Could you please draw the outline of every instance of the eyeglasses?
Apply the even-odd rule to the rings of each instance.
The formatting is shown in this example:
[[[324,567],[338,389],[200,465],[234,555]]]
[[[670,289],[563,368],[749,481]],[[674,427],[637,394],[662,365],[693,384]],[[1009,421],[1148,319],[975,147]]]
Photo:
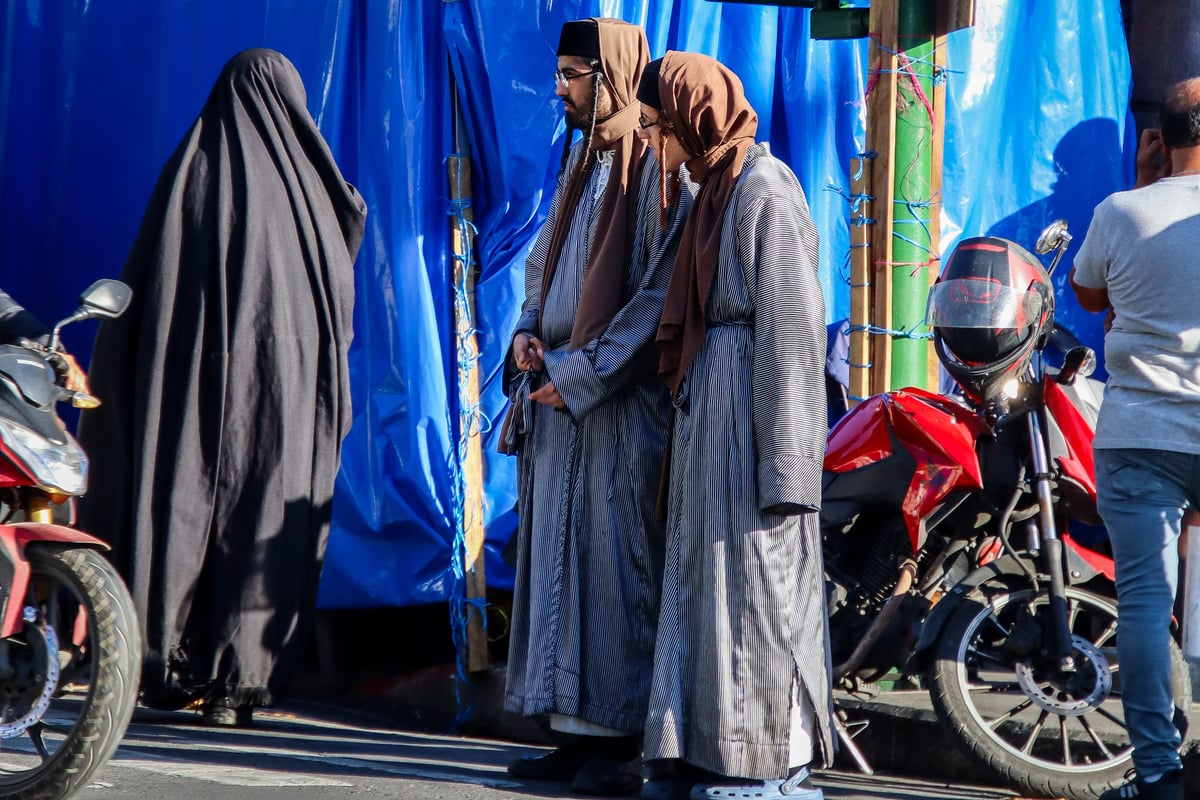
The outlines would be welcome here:
[[[643,116],[639,116],[638,124],[640,129],[645,130],[658,125],[662,125],[666,122],[662,117],[652,120],[648,120]]]
[[[565,72],[561,70],[555,70],[554,77],[557,85],[562,88],[567,88],[570,82],[576,79],[587,76],[598,74],[600,70],[595,69],[590,71],[580,72]]]

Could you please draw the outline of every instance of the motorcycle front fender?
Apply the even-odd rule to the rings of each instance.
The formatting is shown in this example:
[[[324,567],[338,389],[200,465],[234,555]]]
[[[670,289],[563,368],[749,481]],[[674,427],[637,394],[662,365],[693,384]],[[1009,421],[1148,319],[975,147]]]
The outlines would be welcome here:
[[[1024,570],[1015,558],[1006,554],[976,569],[957,584],[936,603],[921,625],[921,632],[917,643],[910,654],[906,669],[907,674],[915,674],[924,668],[926,653],[937,640],[945,624],[962,600],[983,584],[991,580],[1027,580]],[[1064,539],[1065,545],[1063,549],[1066,561],[1065,576],[1069,585],[1084,583],[1101,574],[1112,579],[1096,559],[1087,559],[1078,551],[1083,548],[1068,539]]]
[[[25,555],[25,548],[30,545],[43,542],[57,544],[64,544],[107,551],[111,548],[106,542],[91,535],[62,525],[24,522],[0,525],[0,639],[12,636],[20,625],[22,606],[20,602],[12,602],[12,598],[23,598],[27,591],[30,573],[29,565]]]

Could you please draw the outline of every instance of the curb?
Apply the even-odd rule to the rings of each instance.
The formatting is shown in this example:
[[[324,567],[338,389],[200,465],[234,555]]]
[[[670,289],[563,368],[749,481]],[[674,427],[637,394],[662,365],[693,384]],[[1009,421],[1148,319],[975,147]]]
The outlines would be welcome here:
[[[932,709],[916,704],[859,698],[840,692],[835,692],[835,703],[839,716],[873,772],[883,772],[953,782],[979,783],[980,768],[962,753],[958,742],[941,723]],[[834,766],[848,770],[860,770],[846,746],[840,744]],[[926,694],[922,692],[898,692],[899,695]]]
[[[927,692],[920,690],[889,692],[866,700],[839,692],[835,692],[835,700],[844,722],[853,735],[856,723],[861,728],[852,741],[863,753],[874,771],[954,782],[979,783],[982,769],[965,754],[963,746],[941,721],[933,709]],[[1188,734],[1182,749],[1185,797],[1200,797],[1200,740],[1197,729],[1200,718],[1200,704],[1192,703],[1189,715]],[[836,761],[837,766],[850,770],[859,768],[842,746]]]

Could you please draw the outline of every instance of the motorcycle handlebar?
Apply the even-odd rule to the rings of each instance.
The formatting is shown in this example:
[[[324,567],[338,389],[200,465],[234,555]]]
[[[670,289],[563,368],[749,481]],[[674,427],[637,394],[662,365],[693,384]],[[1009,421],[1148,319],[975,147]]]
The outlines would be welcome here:
[[[99,399],[90,393],[66,388],[67,378],[70,371],[70,365],[65,357],[62,348],[53,344],[44,344],[39,341],[20,336],[16,341],[17,345],[37,354],[51,367],[55,374],[55,382],[58,392],[58,400],[68,402],[76,408],[87,409],[98,407],[101,403]]]

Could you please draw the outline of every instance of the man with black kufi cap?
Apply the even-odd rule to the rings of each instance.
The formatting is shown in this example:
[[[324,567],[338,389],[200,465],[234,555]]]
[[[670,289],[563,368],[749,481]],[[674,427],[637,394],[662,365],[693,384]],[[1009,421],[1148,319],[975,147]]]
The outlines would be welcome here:
[[[640,137],[636,86],[650,55],[642,29],[619,20],[594,18],[565,23],[557,45],[556,94],[562,99],[568,130],[553,203],[526,262],[526,294],[506,364],[505,389],[513,403],[502,432],[502,451],[518,455],[518,529],[516,533],[516,571],[505,708],[524,716],[546,716],[563,743],[547,755],[520,758],[508,767],[513,776],[567,782],[575,792],[622,795],[640,789],[639,756],[649,692],[663,554],[663,534],[654,509],[670,401],[656,373],[653,337],[687,201],[663,223],[659,212],[658,171]]]

